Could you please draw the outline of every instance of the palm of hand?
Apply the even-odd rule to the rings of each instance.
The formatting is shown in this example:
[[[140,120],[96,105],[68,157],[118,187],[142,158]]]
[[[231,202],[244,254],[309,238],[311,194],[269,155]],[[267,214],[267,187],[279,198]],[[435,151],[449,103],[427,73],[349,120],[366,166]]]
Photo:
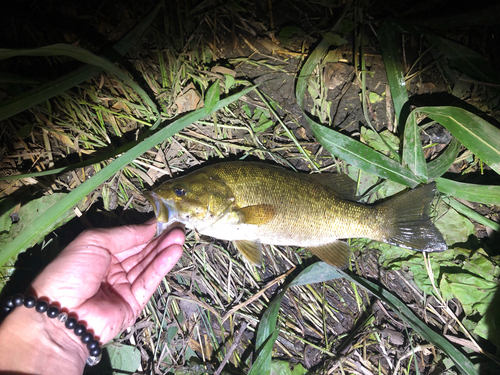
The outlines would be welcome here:
[[[150,241],[156,231],[154,223],[137,226],[128,226],[109,229],[97,229],[86,231],[65,248],[57,258],[37,277],[32,286],[38,297],[45,297],[59,304],[62,308],[78,315],[77,319],[86,322],[89,329],[103,342],[107,342],[126,328],[132,325],[163,277],[175,264],[182,253],[182,245],[184,241],[183,230],[175,229]]]

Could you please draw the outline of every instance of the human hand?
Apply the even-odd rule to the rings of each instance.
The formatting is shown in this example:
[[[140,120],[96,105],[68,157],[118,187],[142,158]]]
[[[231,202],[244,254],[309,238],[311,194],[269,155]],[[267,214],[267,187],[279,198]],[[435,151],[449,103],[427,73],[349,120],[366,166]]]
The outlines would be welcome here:
[[[59,304],[61,308],[78,315],[77,320],[86,322],[88,328],[101,343],[106,343],[119,333],[133,324],[162,279],[171,270],[182,254],[182,247],[185,237],[182,229],[176,228],[153,239],[156,228],[156,221],[152,220],[142,225],[132,225],[106,229],[94,229],[83,232],[61,252],[57,258],[44,269],[31,285],[33,291],[38,298],[46,298],[51,302]]]

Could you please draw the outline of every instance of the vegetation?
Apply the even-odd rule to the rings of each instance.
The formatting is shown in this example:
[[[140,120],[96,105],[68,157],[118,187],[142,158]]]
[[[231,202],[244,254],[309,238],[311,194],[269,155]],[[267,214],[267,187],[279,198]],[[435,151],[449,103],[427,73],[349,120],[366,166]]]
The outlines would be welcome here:
[[[174,273],[168,275],[144,312],[144,319],[107,348],[115,372],[135,372],[140,365],[148,373],[330,374],[339,372],[430,373],[437,369],[466,374],[478,374],[486,359],[500,365],[494,349],[500,347],[496,309],[500,306],[498,249],[487,239],[500,229],[498,209],[500,202],[500,131],[497,124],[499,78],[481,54],[417,24],[388,19],[369,23],[369,6],[347,5],[332,23],[310,22],[307,33],[303,22],[273,30],[272,6],[266,9],[271,35],[248,23],[250,1],[238,1],[223,5],[206,0],[190,10],[186,4],[157,5],[110,47],[100,49],[59,42],[42,47],[0,50],[1,60],[27,62],[42,57],[53,64],[82,63],[59,77],[45,81],[27,76],[2,75],[8,98],[0,108],[5,146],[2,176],[0,270],[4,286],[16,272],[16,256],[35,245],[43,253],[60,226],[75,218],[78,227],[92,226],[93,215],[104,214],[103,225],[117,225],[132,221],[144,221],[149,207],[140,192],[208,160],[233,158],[269,160],[305,172],[345,172],[357,181],[361,201],[369,203],[434,180],[441,194],[435,205],[435,220],[451,249],[442,253],[421,254],[361,239],[351,241],[355,254],[350,272],[340,272],[321,262],[313,263],[304,249],[268,247],[264,268],[258,269],[236,257],[231,245],[188,234],[185,253]],[[414,95],[418,84],[443,82],[452,96]],[[328,15],[333,7],[297,1],[293,4],[305,15]],[[332,83],[329,68],[353,65],[353,74],[344,74],[340,83]],[[410,61],[402,60],[411,49],[398,41],[417,40],[421,49]],[[252,38],[252,31],[270,38]],[[244,30],[238,34],[227,25]]]

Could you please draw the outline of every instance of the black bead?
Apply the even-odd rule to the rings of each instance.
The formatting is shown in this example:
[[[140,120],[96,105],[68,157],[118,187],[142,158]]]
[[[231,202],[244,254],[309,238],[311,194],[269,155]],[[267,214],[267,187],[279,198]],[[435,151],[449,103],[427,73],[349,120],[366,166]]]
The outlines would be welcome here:
[[[17,294],[13,297],[13,301],[15,305],[16,306],[20,306],[24,304],[24,296],[21,294]]]
[[[74,329],[74,333],[78,336],[82,336],[86,331],[86,327],[84,325],[80,324],[78,324]]]
[[[28,308],[32,308],[36,306],[37,302],[37,298],[31,295],[29,296],[27,296],[24,300],[24,306]]]
[[[99,347],[99,341],[94,339],[92,340],[87,343],[87,347],[89,350],[89,351],[93,350],[98,347]]]
[[[57,307],[53,306],[52,306],[48,308],[47,312],[47,316],[52,319],[57,317],[59,315],[60,311]]]
[[[42,313],[46,312],[48,310],[49,306],[48,302],[41,300],[39,300],[36,304],[35,308],[37,312]]]
[[[93,334],[88,332],[85,332],[81,337],[81,341],[85,344],[89,343],[93,338]]]
[[[3,307],[9,310],[14,308],[16,307],[13,300],[13,297],[8,297],[5,301],[3,305]]]
[[[99,356],[99,353],[100,355],[102,349],[98,345],[98,347],[89,351],[90,355],[91,356],[95,357]]]
[[[8,297],[2,305],[0,312],[7,313],[14,309],[15,307],[23,305],[28,308],[35,308],[36,311],[42,313],[47,312],[47,316],[52,319],[60,316],[60,309],[55,306],[50,306],[48,302],[43,300],[39,300],[34,296],[32,295],[25,297],[21,294],[17,294],[12,297]],[[92,333],[86,331],[85,325],[79,324],[76,318],[72,317],[65,321],[65,327],[74,331],[75,335],[81,337],[81,341],[87,346],[91,357],[99,357],[103,349],[99,345],[99,341],[95,339]],[[65,319],[68,314],[63,314]],[[59,320],[64,321],[64,318]]]
[[[65,323],[65,327],[68,329],[73,329],[75,328],[77,324],[77,320],[73,317],[70,318],[69,317]]]

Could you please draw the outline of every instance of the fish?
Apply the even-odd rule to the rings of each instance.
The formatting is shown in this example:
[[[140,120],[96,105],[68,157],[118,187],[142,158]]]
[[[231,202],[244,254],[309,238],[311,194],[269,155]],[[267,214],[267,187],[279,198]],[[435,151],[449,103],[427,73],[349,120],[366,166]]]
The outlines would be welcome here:
[[[199,234],[233,242],[238,250],[250,263],[260,266],[262,262],[262,244],[304,247],[324,262],[339,268],[345,268],[350,262],[351,248],[343,239],[356,238],[366,238],[417,251],[428,252],[444,251],[448,248],[444,239],[432,222],[429,215],[436,188],[434,183],[414,189],[376,205],[368,205],[356,202],[356,182],[344,174],[329,173],[313,174],[300,173],[263,162],[231,161],[205,166],[186,175],[168,180],[152,191],[146,191],[145,195],[153,206],[157,220],[157,231],[158,235],[175,222],[180,223]]]

